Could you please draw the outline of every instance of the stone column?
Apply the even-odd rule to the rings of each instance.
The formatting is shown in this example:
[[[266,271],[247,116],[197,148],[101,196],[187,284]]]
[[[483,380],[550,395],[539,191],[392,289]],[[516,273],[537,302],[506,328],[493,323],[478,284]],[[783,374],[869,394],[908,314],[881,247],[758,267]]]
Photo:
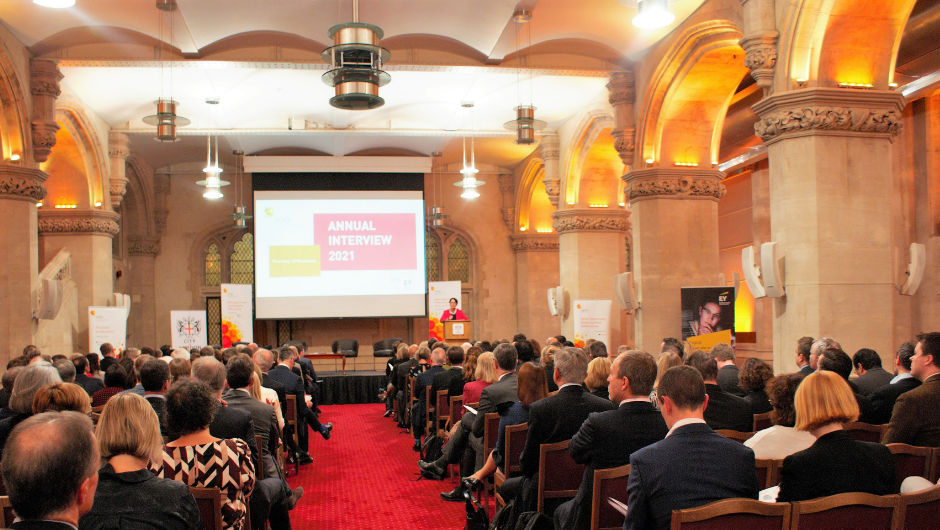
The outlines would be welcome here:
[[[873,348],[889,360],[896,346],[910,337],[895,336],[896,286],[900,284],[905,264],[894,262],[891,219],[892,171],[891,138],[899,133],[904,99],[901,93],[831,88],[813,88],[773,94],[752,107],[761,119],[755,126],[756,133],[769,147],[771,232],[786,288],[786,296],[774,300],[774,345],[775,367],[787,371],[795,369],[793,352],[798,338],[805,335],[835,337],[848,353],[863,347]]]
[[[61,93],[59,82],[63,77],[55,61],[42,59],[33,59],[30,64],[30,89],[32,97],[32,113],[31,122],[34,159],[36,163],[42,163],[47,159],[56,142],[55,135],[59,128],[55,118],[55,100]]]
[[[635,147],[635,86],[634,75],[632,71],[614,72],[611,76],[607,88],[609,92],[609,102],[615,111],[615,128],[610,132],[615,140],[615,147],[623,163],[628,169],[634,165]]]
[[[88,343],[87,317],[84,317],[89,306],[107,306],[113,291],[112,239],[119,231],[118,214],[110,211],[94,210],[44,210],[39,213],[38,229],[45,256],[52,257],[63,247],[69,248],[71,255],[71,275],[78,287],[79,326],[76,345],[84,351]]]
[[[560,330],[560,317],[553,317],[548,310],[547,289],[560,285],[559,274],[559,238],[557,234],[516,234],[511,237],[511,245],[516,257],[517,299],[517,330],[542,342],[546,337],[557,335]]]
[[[640,308],[634,315],[637,347],[652,352],[657,352],[664,337],[681,337],[681,286],[717,286],[719,278],[719,251],[717,202],[724,194],[723,173],[715,169],[693,168],[649,168],[631,171],[622,177],[629,187],[624,191],[631,204],[633,227],[633,271]]]
[[[559,235],[559,273],[561,282],[571,301],[578,299],[594,299],[613,300],[611,316],[611,344],[606,345],[611,349],[616,349],[619,345],[628,343],[631,338],[625,324],[625,317],[617,305],[613,289],[613,276],[625,271],[625,240],[629,225],[629,212],[621,209],[567,209],[553,212],[553,228]],[[570,337],[574,336],[574,315],[569,306],[567,315],[562,319],[561,333]]]
[[[45,198],[46,190],[43,183],[49,176],[39,169],[0,163],[0,228],[0,285],[0,365],[5,366],[9,359],[18,355],[25,346],[33,342],[37,323],[32,318],[32,312],[36,307],[36,283],[38,279],[38,269],[37,202]]]
[[[763,89],[765,96],[769,93],[774,77],[774,68],[777,57],[777,43],[779,35],[775,28],[774,0],[740,0],[744,8],[744,36],[739,41],[740,46],[746,51],[745,65],[751,70],[751,74],[757,85]]]
[[[511,174],[499,174],[498,180],[502,197],[502,213],[503,219],[509,231],[513,233],[515,224],[515,199],[514,176]]]
[[[128,136],[122,133],[111,131],[109,134],[109,148],[108,150],[111,164],[110,169],[110,193],[112,209],[117,210],[120,206],[122,200],[126,193],[126,189],[128,180],[126,177],[126,160],[130,153]]]
[[[557,135],[546,135],[542,137],[540,148],[541,156],[544,163],[544,172],[543,183],[551,204],[557,208],[560,194],[560,174],[559,161],[560,153],[559,140]]]
[[[131,271],[130,272],[129,293],[132,298],[131,311],[128,318],[128,344],[140,345],[157,344],[156,321],[155,259],[160,249],[160,244],[158,238],[142,237],[135,237],[128,241],[128,252]]]
[[[766,161],[760,161],[751,174],[752,206],[752,229],[753,245],[758,255],[761,244],[771,241],[770,196],[769,168]],[[765,297],[755,299],[755,310],[753,320],[753,330],[756,334],[755,356],[764,359],[770,359],[773,355],[773,300]]]

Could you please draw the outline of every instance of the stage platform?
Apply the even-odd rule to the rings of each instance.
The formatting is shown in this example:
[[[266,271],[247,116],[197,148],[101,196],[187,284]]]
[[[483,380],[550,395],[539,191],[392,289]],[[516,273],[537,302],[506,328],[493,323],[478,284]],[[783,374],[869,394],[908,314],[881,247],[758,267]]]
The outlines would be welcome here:
[[[327,405],[381,403],[378,394],[385,389],[387,382],[385,372],[366,370],[352,371],[348,370],[344,376],[341,371],[318,372],[317,376],[320,381],[318,391],[318,405]]]

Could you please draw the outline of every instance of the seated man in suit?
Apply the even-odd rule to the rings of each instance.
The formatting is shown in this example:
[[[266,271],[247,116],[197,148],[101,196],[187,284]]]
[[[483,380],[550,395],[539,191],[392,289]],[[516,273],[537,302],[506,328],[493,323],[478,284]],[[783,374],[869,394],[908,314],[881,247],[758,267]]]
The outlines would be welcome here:
[[[586,465],[581,485],[575,498],[561,505],[555,512],[554,517],[556,530],[586,530],[590,529],[594,474],[595,470],[613,468],[628,464],[633,452],[663,439],[668,430],[660,412],[653,407],[649,397],[656,379],[657,369],[656,362],[648,352],[635,350],[619,355],[612,364],[608,388],[612,402],[619,403],[619,409],[591,414],[571,440],[569,451],[575,462]]]
[[[846,381],[853,392],[860,410],[859,422],[870,423],[871,407],[871,403],[869,398],[861,394],[857,385],[849,379],[852,369],[852,360],[844,351],[838,348],[831,348],[822,352],[818,358],[817,365],[819,371],[831,371],[837,373]]]
[[[752,404],[745,399],[723,391],[717,382],[718,369],[716,359],[709,354],[701,351],[696,351],[689,356],[685,364],[696,369],[702,376],[709,399],[708,404],[704,411],[704,419],[713,430],[728,429],[743,432],[752,432],[753,428]]]
[[[316,432],[322,435],[325,440],[329,440],[333,426],[332,422],[324,425],[319,422],[318,415],[307,406],[302,378],[294,373],[293,369],[296,355],[293,349],[289,347],[278,348],[278,365],[269,371],[269,376],[284,385],[287,394],[294,395],[296,400],[297,416],[300,442],[300,447],[306,454],[308,450],[307,425]]]
[[[571,439],[578,431],[591,413],[615,410],[616,406],[609,400],[592,395],[582,386],[587,374],[588,357],[581,348],[566,348],[555,354],[553,377],[559,388],[559,392],[531,404],[529,409],[528,430],[527,438],[520,457],[521,476],[508,478],[499,489],[504,499],[515,498],[527,488],[537,488],[541,444],[555,443]],[[523,506],[524,511],[529,511],[529,506]]]
[[[253,362],[259,367],[262,372],[262,387],[271,389],[275,391],[277,395],[281,410],[281,416],[283,419],[286,415],[287,400],[285,386],[270,376],[269,372],[274,364],[274,354],[270,351],[266,349],[259,349],[253,356]],[[308,465],[312,463],[312,459],[306,451],[301,451],[294,440],[293,433],[293,427],[288,425],[284,425],[281,434],[283,441],[287,446],[293,459],[300,465]]]
[[[940,447],[940,407],[936,407],[940,399],[940,332],[919,334],[914,355],[911,359],[911,374],[922,383],[919,387],[902,394],[897,400],[883,443],[903,443],[923,447]]]
[[[431,367],[417,376],[415,383],[415,396],[416,400],[412,412],[412,430],[415,438],[413,450],[417,452],[421,452],[421,436],[425,434],[425,424],[427,391],[427,387],[433,386],[434,377],[439,374],[445,372],[443,367],[446,355],[444,348],[435,348],[431,355]],[[433,396],[432,394],[432,407],[433,405]]]
[[[895,377],[887,384],[876,390],[871,397],[872,409],[870,420],[873,424],[886,424],[890,421],[893,409],[899,396],[910,390],[920,386],[921,382],[911,375],[911,358],[913,357],[916,345],[912,342],[905,342],[898,350],[895,357]]]
[[[446,352],[447,362],[450,368],[439,373],[434,376],[432,387],[432,402],[436,400],[437,392],[445,389],[448,393],[448,398],[455,396],[461,396],[463,393],[464,382],[463,375],[463,365],[465,357],[465,353],[462,347],[457,345],[448,347]],[[438,425],[447,418],[438,416]]]
[[[663,417],[669,430],[664,440],[634,452],[630,458],[631,470],[628,482],[628,509],[623,530],[651,529],[666,530],[670,529],[673,510],[697,507],[719,500],[730,498],[744,498],[757,499],[759,490],[753,451],[738,442],[719,436],[704,422],[703,411],[710,402],[701,373],[689,366],[678,366],[668,370],[662,375],[658,388],[658,397]]]
[[[162,436],[169,436],[169,432],[166,421],[166,401],[165,394],[169,388],[170,378],[170,373],[169,364],[155,359],[151,359],[143,364],[140,369],[140,381],[145,392],[145,398],[152,407],[157,415],[160,425],[160,431]]]
[[[4,449],[2,472],[10,502],[19,520],[9,527],[20,530],[69,530],[78,528],[79,518],[91,510],[98,482],[99,452],[91,421],[88,417],[76,412],[47,412],[27,418],[15,428]]]
[[[803,336],[798,341],[796,355],[796,362],[800,372],[807,376],[816,370],[810,363],[811,355],[811,348],[815,338],[808,336]]]
[[[475,414],[468,411],[463,417],[455,433],[442,448],[443,456],[433,462],[419,461],[418,465],[424,474],[436,478],[443,478],[448,464],[461,463],[461,477],[467,477],[473,473],[477,454],[482,454],[482,437],[484,433],[485,414],[497,412],[497,405],[518,401],[516,372],[517,352],[513,344],[503,343],[494,349],[494,362],[496,369],[497,381],[482,390],[479,406]],[[464,502],[463,487],[461,483],[452,492],[441,493],[442,498],[449,501]]]
[[[88,376],[88,360],[84,354],[76,353],[69,358],[75,367],[76,371],[75,383],[82,387],[90,396],[105,386],[99,378]]]
[[[852,359],[854,368],[859,377],[854,380],[860,394],[870,398],[873,393],[879,388],[889,383],[892,379],[894,375],[882,368],[882,362],[880,357],[876,351],[866,348],[857,351]]]
[[[712,347],[709,353],[716,359],[718,366],[717,384],[724,391],[740,397],[744,397],[746,393],[739,385],[739,370],[735,364],[736,357],[734,349],[728,343],[719,343]]]

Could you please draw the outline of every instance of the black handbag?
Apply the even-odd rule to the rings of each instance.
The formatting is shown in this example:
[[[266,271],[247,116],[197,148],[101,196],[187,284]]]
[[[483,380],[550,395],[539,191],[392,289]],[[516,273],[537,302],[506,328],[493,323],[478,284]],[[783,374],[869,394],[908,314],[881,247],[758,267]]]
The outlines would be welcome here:
[[[471,491],[465,490],[464,493],[466,504],[466,519],[465,530],[487,530],[489,526],[489,522],[487,510],[481,506]]]

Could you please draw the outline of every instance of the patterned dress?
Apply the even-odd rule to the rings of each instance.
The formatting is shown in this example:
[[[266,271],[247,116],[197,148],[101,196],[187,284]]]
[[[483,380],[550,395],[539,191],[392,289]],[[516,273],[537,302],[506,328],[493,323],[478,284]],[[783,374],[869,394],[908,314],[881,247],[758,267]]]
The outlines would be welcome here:
[[[217,488],[222,492],[222,506],[223,530],[243,530],[247,529],[246,518],[246,501],[254,486],[254,468],[251,460],[249,446],[241,439],[230,439],[200,445],[179,447],[165,447],[163,465],[152,469],[158,477],[176,480],[189,486]]]

